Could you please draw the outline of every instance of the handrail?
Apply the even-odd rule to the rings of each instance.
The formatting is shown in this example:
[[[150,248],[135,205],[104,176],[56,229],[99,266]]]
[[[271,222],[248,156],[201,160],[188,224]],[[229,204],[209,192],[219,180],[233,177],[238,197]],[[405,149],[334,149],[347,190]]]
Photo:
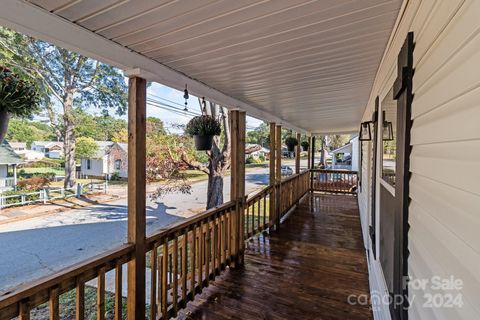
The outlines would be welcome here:
[[[320,169],[312,169],[312,187],[313,191],[332,193],[356,194],[357,183],[358,179],[358,172],[350,170]]]
[[[276,223],[309,191],[309,170],[291,176],[275,185],[268,186],[247,196],[241,201],[230,201],[219,206],[205,211],[195,216],[157,231],[146,238],[145,252],[151,276],[150,315],[152,319],[166,319],[177,315],[178,309],[185,307],[186,303],[195,299],[196,295],[242,254],[241,241],[270,227]],[[121,318],[123,298],[122,293],[122,267],[133,258],[134,244],[126,244],[115,249],[108,251],[51,275],[40,279],[9,292],[0,297],[0,320],[8,319],[29,313],[31,309],[50,300],[49,314],[57,319],[59,314],[59,295],[76,288],[77,292],[76,307],[82,313],[84,309],[84,294],[87,281],[97,278],[97,314],[105,314],[105,273],[115,269],[115,304],[114,308],[116,317]],[[275,207],[270,206],[275,202]]]
[[[53,274],[39,279],[28,284],[24,285],[13,291],[7,293],[0,297],[0,320],[9,319],[18,315],[20,310],[20,304],[24,299],[28,299],[29,308],[39,305],[51,299],[50,293],[53,289],[58,290],[56,299],[61,294],[75,288],[79,281],[83,284],[99,276],[99,272],[101,269],[103,274],[131,260],[132,254],[135,246],[131,244],[125,244],[115,249],[109,250],[103,253],[88,259],[72,267],[68,267]]]

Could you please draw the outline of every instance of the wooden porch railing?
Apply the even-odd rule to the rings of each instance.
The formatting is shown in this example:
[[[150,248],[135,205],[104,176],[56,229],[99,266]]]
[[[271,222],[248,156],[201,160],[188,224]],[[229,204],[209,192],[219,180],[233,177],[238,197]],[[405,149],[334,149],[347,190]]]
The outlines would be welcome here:
[[[317,191],[324,192],[333,193],[356,194],[357,182],[357,172],[355,171],[340,170],[318,169],[312,169],[312,187],[313,191]]]
[[[147,282],[150,281],[149,303],[145,306],[151,319],[166,319],[176,316],[179,309],[184,307],[228,266],[236,260],[236,248],[240,247],[235,243],[240,237],[232,233],[244,230],[245,239],[270,227],[277,222],[278,216],[283,217],[309,190],[309,171],[305,171],[284,180],[276,186],[270,186],[248,197],[245,205],[244,216],[244,228],[235,228],[240,219],[236,219],[237,202],[231,201],[186,220],[167,229],[161,229],[146,239]],[[127,244],[47,277],[41,279],[0,297],[0,320],[7,320],[17,317],[22,320],[30,319],[30,313],[32,309],[47,302],[50,319],[60,319],[60,295],[75,289],[75,301],[76,319],[81,320],[85,319],[85,293],[86,283],[96,279],[96,309],[97,319],[105,319],[106,311],[113,312],[115,319],[119,320],[125,317],[124,308],[127,300],[122,293],[122,268],[133,259],[134,245]],[[106,310],[106,273],[110,271],[115,272],[114,299],[113,310]],[[270,197],[274,197],[274,189],[280,192],[277,212],[270,207]]]

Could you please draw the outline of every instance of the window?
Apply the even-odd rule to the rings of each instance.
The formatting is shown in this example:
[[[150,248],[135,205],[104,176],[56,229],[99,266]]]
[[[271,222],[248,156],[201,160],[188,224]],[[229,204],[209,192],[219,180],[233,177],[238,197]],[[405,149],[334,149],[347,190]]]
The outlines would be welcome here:
[[[382,179],[390,185],[395,187],[396,163],[397,139],[396,141],[397,121],[397,102],[393,97],[393,87],[384,98],[381,105],[382,114],[381,121],[379,124],[379,128],[381,131],[382,137],[382,171],[381,175]]]
[[[115,160],[115,170],[119,170],[121,169],[121,165],[122,161],[120,159],[116,159],[118,160]]]
[[[87,170],[90,170],[91,168],[91,161],[92,160],[88,159],[86,161],[86,166]]]

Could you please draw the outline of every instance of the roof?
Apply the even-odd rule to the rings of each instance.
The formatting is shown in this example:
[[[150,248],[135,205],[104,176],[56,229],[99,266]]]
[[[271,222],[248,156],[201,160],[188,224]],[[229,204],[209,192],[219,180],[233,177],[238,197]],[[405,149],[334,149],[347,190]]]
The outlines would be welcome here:
[[[1,144],[0,145],[0,164],[8,164],[6,165],[18,164],[23,163],[22,159],[18,156],[10,146],[5,142]]]
[[[19,148],[26,148],[26,142],[13,142],[9,141],[8,143],[10,147],[14,149]]]
[[[336,149],[330,152],[334,154],[341,153],[351,153],[352,151],[352,143],[350,142],[343,146]]]
[[[53,145],[55,145],[62,146],[63,148],[64,143],[60,141],[34,141],[31,143],[40,146],[42,146],[48,148]]]
[[[111,148],[114,146],[119,146],[123,151],[128,153],[128,144],[126,143],[118,143],[111,141],[95,141],[98,147],[98,148],[94,157],[92,158],[97,158],[95,159],[101,158],[110,152]]]
[[[207,98],[211,101],[243,110],[252,116],[266,121],[279,123],[294,130],[318,134],[356,132],[371,92],[374,79],[401,8],[402,0],[339,1],[335,0],[314,1],[304,0],[280,1],[166,1],[162,0],[140,1],[114,1],[115,5],[105,5],[104,1],[11,0],[1,4],[0,19],[6,26],[83,54],[128,71],[128,75],[136,75],[183,91],[187,83],[191,95]]]

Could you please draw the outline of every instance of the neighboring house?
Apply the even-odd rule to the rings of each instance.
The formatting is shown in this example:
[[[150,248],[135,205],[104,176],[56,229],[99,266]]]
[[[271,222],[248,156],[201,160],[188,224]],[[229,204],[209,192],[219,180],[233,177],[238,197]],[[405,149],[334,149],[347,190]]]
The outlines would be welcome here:
[[[8,142],[8,144],[16,154],[20,154],[18,155],[24,154],[28,151],[27,148],[27,144],[24,142]]]
[[[126,179],[128,176],[128,148],[126,143],[117,143],[109,141],[96,141],[98,149],[95,155],[90,158],[81,158],[81,175],[90,178],[104,178],[111,179],[112,175],[117,174],[121,178]]]
[[[255,159],[257,159],[262,156],[266,159],[268,159],[268,158],[270,151],[267,149],[258,144],[246,144],[245,151],[245,156],[246,158],[251,157]]]
[[[6,142],[2,143],[4,144],[0,144],[0,190],[7,190],[11,189],[15,186],[17,181],[17,177],[16,166],[24,161],[22,160]],[[8,170],[10,166],[13,168],[13,176],[8,178]]]
[[[359,144],[358,135],[352,139],[348,143],[341,147],[335,150],[331,151],[332,157],[332,169],[343,169],[357,171],[359,163],[359,147],[358,149]]]
[[[45,156],[54,159],[60,159],[64,154],[64,143],[62,142],[48,141],[34,141],[31,146],[31,150],[43,153]]]

